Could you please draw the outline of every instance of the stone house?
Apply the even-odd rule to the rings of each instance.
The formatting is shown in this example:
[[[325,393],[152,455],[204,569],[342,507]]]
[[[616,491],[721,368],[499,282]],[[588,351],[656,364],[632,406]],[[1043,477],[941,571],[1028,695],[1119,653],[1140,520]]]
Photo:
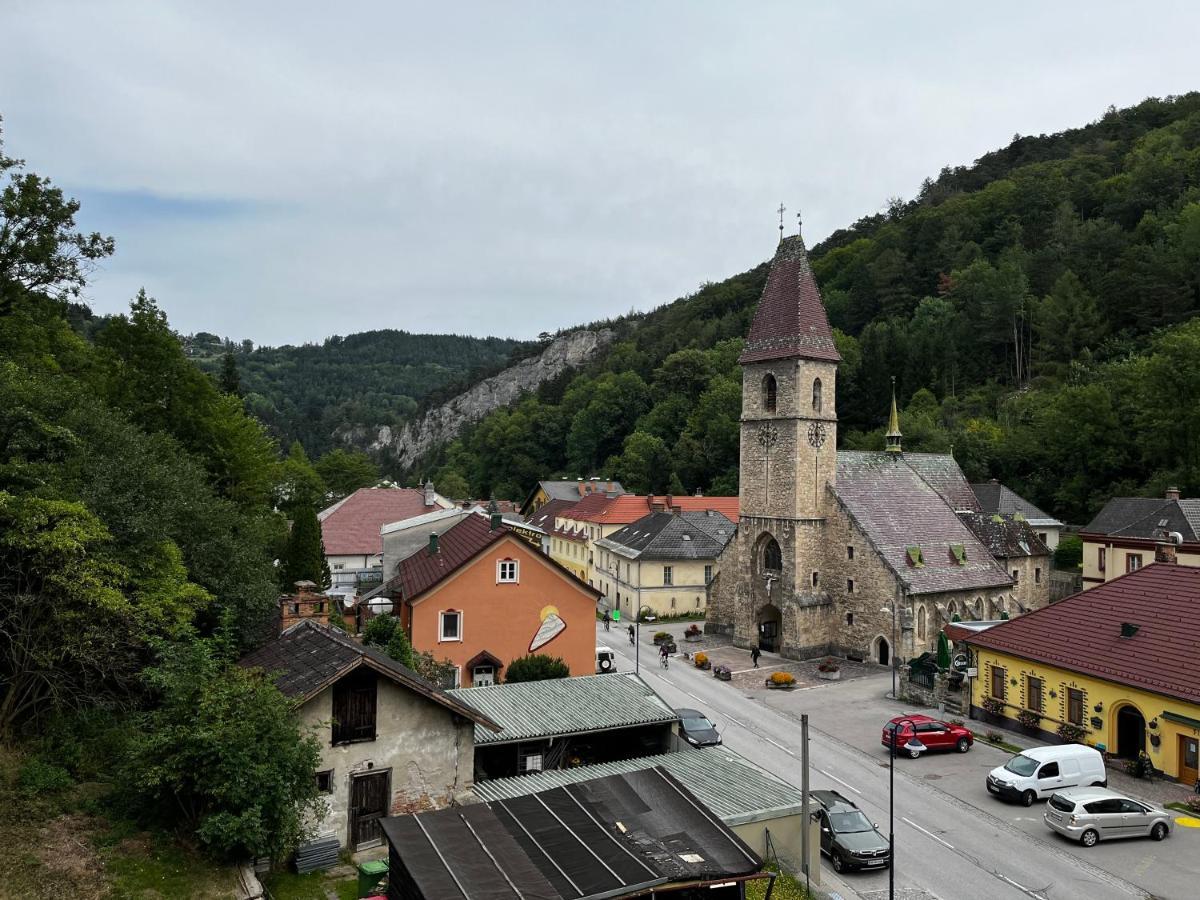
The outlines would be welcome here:
[[[276,687],[299,706],[302,727],[315,733],[322,747],[318,782],[330,809],[317,826],[318,833],[333,832],[341,846],[358,849],[380,843],[379,821],[385,816],[446,807],[467,793],[473,784],[475,726],[491,732],[501,728],[485,714],[437,687],[376,649],[364,646],[337,629],[305,617],[238,662],[242,667],[258,669],[275,678]]]
[[[962,512],[958,515],[1011,577],[1014,587],[1011,597],[1018,613],[1045,606],[1049,600],[1049,588],[1052,551],[1041,540],[1031,524],[1018,517],[1006,518],[998,514]],[[975,609],[962,618],[979,619],[984,618],[981,610]]]
[[[1057,548],[1062,531],[1065,527],[1064,523],[1039,508],[994,478],[988,482],[970,484],[983,514],[998,515],[1004,518],[1018,518],[1024,520],[1032,529],[1038,538],[1052,553]]]
[[[801,659],[830,653],[886,663],[935,648],[938,630],[957,613],[964,618],[994,618],[1017,611],[1012,578],[958,515],[980,512],[978,501],[952,455],[904,453],[894,396],[885,452],[837,451],[836,375],[840,359],[801,236],[781,240],[742,355],[743,383],[740,453],[740,516],[737,535],[718,560],[718,572],[709,588],[706,630],[731,635],[738,646],[755,645]]]

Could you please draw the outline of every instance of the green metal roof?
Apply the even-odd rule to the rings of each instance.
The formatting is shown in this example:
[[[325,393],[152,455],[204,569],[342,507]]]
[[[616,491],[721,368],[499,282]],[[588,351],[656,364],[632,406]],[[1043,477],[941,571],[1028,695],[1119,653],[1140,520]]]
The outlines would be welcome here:
[[[608,674],[466,688],[448,692],[457,700],[469,704],[503,727],[498,733],[479,726],[475,728],[474,740],[476,745],[484,745],[588,733],[655,723],[674,722],[679,718],[670,706],[635,674]]]
[[[802,796],[798,789],[759,768],[731,750],[716,748],[695,749],[613,762],[477,782],[474,787],[475,796],[485,801],[510,799],[569,784],[661,766],[679,781],[729,826],[800,814]]]

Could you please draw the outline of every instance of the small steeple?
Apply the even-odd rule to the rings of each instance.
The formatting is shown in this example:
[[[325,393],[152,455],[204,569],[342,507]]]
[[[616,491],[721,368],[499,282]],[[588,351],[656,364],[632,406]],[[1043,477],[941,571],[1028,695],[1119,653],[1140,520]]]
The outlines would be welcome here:
[[[886,436],[886,452],[900,454],[902,450],[901,442],[902,436],[900,429],[899,418],[895,393],[895,376],[892,376],[892,393],[888,432]]]
[[[785,205],[781,202],[779,209],[777,210],[780,218],[779,231],[780,232],[779,241],[782,244],[784,236],[784,214],[786,210]]]

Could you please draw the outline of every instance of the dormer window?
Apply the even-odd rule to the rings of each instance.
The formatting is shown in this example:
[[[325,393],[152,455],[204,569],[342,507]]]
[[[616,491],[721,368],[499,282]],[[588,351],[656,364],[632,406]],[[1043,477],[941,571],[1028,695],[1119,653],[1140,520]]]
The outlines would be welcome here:
[[[814,380],[812,388],[812,409],[814,413],[820,413],[822,410],[822,381],[818,378]]]
[[[763,379],[762,388],[762,400],[764,411],[772,413],[776,411],[777,403],[777,384],[774,376],[768,373]]]

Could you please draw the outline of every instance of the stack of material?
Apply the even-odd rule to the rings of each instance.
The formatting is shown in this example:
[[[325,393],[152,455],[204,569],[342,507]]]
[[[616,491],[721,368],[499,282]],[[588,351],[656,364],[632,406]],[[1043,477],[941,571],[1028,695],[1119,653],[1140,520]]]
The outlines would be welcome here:
[[[338,863],[339,844],[335,834],[331,832],[327,832],[320,835],[313,841],[300,845],[297,849],[295,859],[295,867],[298,874],[306,874],[314,871],[327,869],[332,867]]]

